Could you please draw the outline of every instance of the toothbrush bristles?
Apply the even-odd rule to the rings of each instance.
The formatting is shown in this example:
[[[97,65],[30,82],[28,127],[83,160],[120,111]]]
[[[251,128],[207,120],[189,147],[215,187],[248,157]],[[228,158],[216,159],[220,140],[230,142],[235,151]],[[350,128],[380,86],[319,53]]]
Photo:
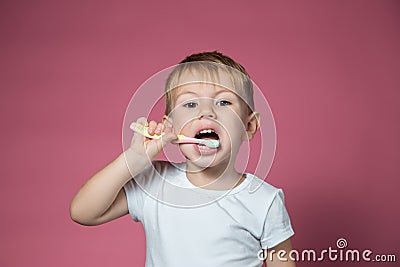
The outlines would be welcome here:
[[[221,143],[217,140],[206,140],[203,142],[201,143],[210,148],[218,148],[220,144]]]

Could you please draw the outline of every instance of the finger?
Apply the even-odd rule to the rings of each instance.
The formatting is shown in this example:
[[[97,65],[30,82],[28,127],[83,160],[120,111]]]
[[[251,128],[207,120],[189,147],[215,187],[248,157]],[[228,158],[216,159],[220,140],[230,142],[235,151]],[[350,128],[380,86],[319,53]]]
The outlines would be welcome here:
[[[163,124],[162,123],[158,123],[158,124],[155,130],[155,134],[160,135],[162,133],[163,129]]]
[[[175,134],[169,133],[168,134],[164,134],[160,139],[154,140],[155,147],[153,145],[149,151],[149,155],[153,155],[155,156],[159,154],[167,144],[171,143],[173,140],[177,139],[177,136]]]
[[[162,131],[166,133],[168,133],[172,132],[172,126],[166,119],[163,124],[163,126]]]
[[[170,120],[169,118],[164,115],[163,119],[163,123],[165,127],[172,127],[173,126],[171,121]]]
[[[161,141],[162,148],[166,146],[168,144],[177,139],[177,135],[171,132],[170,133],[166,133],[162,136]]]
[[[173,132],[171,127],[165,127],[164,125],[163,130],[164,133],[169,133]]]
[[[157,121],[156,123],[153,119],[152,122],[151,120],[149,124],[148,133],[151,135],[153,135],[155,130],[157,126]]]

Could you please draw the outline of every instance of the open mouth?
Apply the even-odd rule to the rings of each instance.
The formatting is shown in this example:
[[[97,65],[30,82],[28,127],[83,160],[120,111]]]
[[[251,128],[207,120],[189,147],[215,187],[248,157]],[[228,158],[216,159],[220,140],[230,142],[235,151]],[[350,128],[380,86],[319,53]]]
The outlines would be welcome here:
[[[206,139],[219,140],[219,136],[214,130],[210,129],[204,129],[200,131],[195,135],[195,138],[200,139]]]
[[[213,129],[201,129],[195,136],[195,138],[199,139],[208,140],[216,140],[220,141],[219,136]],[[219,150],[218,147],[214,147],[214,148],[206,146],[207,145],[201,144],[195,144],[194,146],[196,150],[199,153],[204,156],[211,155],[215,154]]]

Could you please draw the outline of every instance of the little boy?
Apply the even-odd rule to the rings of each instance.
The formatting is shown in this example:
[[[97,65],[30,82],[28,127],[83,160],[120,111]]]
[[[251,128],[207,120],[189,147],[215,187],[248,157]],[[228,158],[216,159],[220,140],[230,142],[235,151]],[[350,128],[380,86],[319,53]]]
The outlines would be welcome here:
[[[108,222],[129,213],[134,220],[142,222],[146,236],[146,266],[168,267],[207,266],[262,266],[259,250],[264,249],[270,257],[266,260],[268,266],[296,266],[288,255],[291,249],[290,238],[293,232],[283,201],[283,192],[249,173],[243,173],[235,170],[235,160],[242,142],[251,140],[259,128],[259,114],[254,112],[253,91],[251,80],[243,67],[232,59],[218,52],[206,52],[188,56],[170,74],[166,83],[166,112],[161,123],[140,118],[135,123],[148,127],[148,135],[161,135],[160,139],[152,139],[138,133],[134,134],[131,146],[111,163],[92,177],[79,191],[71,202],[70,211],[72,220],[84,225],[96,225]],[[220,142],[218,148],[209,148],[203,145],[190,143],[179,144],[179,148],[187,161],[182,163],[154,160],[167,144],[177,140],[178,134],[201,139],[216,139]],[[254,183],[260,184],[256,190],[248,190]],[[278,256],[272,252],[285,251]]]

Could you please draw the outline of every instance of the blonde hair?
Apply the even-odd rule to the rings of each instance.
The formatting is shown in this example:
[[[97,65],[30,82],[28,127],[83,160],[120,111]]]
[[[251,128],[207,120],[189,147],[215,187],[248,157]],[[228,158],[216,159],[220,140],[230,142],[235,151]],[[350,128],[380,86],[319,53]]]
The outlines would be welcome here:
[[[181,82],[182,75],[186,73],[192,73],[200,74],[202,77],[201,81],[192,81],[195,82],[209,83],[223,86],[234,90],[243,100],[247,105],[249,112],[254,111],[253,86],[252,82],[244,67],[229,57],[217,51],[206,52],[190,55],[180,62],[172,71],[167,78],[165,88],[165,97],[166,107],[165,114],[167,115],[172,111],[174,104],[174,95],[173,91],[180,86],[186,84]],[[230,79],[230,86],[223,85],[220,81],[220,73],[227,74]],[[230,88],[232,86],[235,88]]]

